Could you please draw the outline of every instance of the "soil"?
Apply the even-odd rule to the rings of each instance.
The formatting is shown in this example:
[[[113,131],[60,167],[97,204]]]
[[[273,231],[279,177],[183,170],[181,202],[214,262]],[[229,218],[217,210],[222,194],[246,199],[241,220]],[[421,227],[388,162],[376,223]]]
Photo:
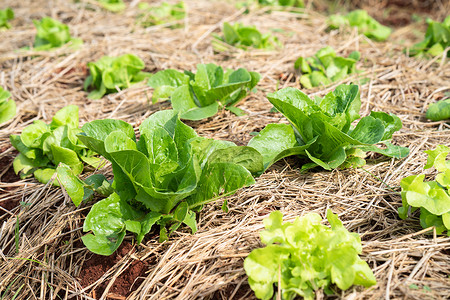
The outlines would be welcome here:
[[[10,156],[6,156],[0,159],[0,182],[5,183],[12,183],[20,180],[19,176],[15,174],[12,166],[12,162],[14,157],[18,153],[14,153]],[[11,199],[8,199],[0,201],[0,206],[4,208],[9,211],[13,210],[13,209],[19,205],[20,198],[15,198]],[[10,191],[14,189],[14,186],[7,186],[0,188],[5,191]],[[0,217],[6,213],[2,210],[0,210]],[[0,152],[6,151],[7,148],[3,149],[0,149]]]
[[[116,252],[110,256],[103,256],[94,254],[91,258],[86,261],[83,266],[79,278],[80,282],[83,287],[89,286],[100,278],[125,256],[134,250],[134,246],[128,242],[123,242],[122,244]],[[140,284],[143,280],[147,267],[147,263],[137,260],[133,260],[129,266],[116,278],[113,285],[110,289],[107,297],[110,299],[121,299],[121,297],[126,297],[134,291]],[[103,282],[91,292],[92,297],[99,299],[105,290],[110,281],[108,280]]]

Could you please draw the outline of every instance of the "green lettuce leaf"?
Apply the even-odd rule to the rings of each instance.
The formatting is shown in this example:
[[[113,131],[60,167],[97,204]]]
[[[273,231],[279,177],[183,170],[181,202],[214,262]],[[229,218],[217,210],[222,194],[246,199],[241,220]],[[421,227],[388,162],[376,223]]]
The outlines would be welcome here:
[[[162,2],[159,6],[151,6],[145,2],[140,2],[138,6],[140,12],[137,18],[137,23],[144,27],[149,27],[157,25],[168,24],[170,28],[178,28],[182,26],[182,22],[179,21],[184,19],[186,15],[186,10],[184,2],[181,1],[175,4],[171,4],[166,2]]]
[[[126,54],[116,57],[104,56],[96,62],[90,62],[87,64],[91,73],[86,79],[84,86],[85,91],[91,86],[95,89],[89,93],[88,98],[93,99],[99,99],[105,95],[105,94],[117,92],[118,89],[124,89],[129,87],[133,84],[137,83],[151,76],[152,75],[141,71],[145,66],[144,62],[138,57],[132,54]]]
[[[52,18],[48,17],[43,17],[40,21],[32,20],[37,30],[37,32],[33,46],[35,51],[48,50],[58,48],[68,43],[71,43],[71,47],[80,47],[84,42],[80,39],[71,37],[68,26]]]
[[[328,20],[328,24],[331,29],[336,29],[344,26],[348,26],[357,27],[359,32],[363,34],[369,38],[378,41],[385,41],[390,35],[392,30],[388,27],[382,25],[370,16],[368,15],[367,11],[363,10],[356,10],[351,12],[344,16],[336,15],[330,16]]]
[[[137,141],[132,126],[120,120],[97,120],[84,125],[78,137],[88,148],[99,153],[112,163],[114,180],[110,187],[116,192],[108,198],[96,204],[87,216],[84,231],[94,231],[83,238],[86,246],[94,252],[104,255],[110,255],[119,246],[127,230],[135,233],[139,243],[154,223],[160,225],[160,240],[164,240],[183,223],[189,226],[194,233],[197,228],[195,211],[200,210],[203,205],[235,192],[239,189],[254,183],[252,173],[257,174],[262,172],[263,158],[255,149],[248,147],[239,147],[230,142],[218,141],[199,137],[193,129],[180,121],[178,112],[170,110],[156,112],[139,126],[140,137]],[[65,168],[59,171],[60,180],[76,204],[93,194],[85,188],[89,183],[73,179]]]
[[[244,268],[249,278],[249,284],[258,299],[273,299],[276,285],[281,292],[280,299],[292,299],[298,296],[308,299],[314,299],[315,290],[322,289],[328,290],[332,284],[336,284],[339,288],[344,290],[355,284],[362,285],[367,287],[376,284],[375,276],[367,264],[357,256],[362,252],[361,242],[358,234],[348,232],[336,215],[327,209],[327,218],[332,228],[321,224],[322,218],[317,213],[309,213],[302,217],[296,218],[293,223],[282,223],[283,215],[278,211],[272,212],[268,218],[264,219],[265,230],[260,232],[261,242],[267,246],[253,250],[244,261]]]
[[[323,98],[317,97],[313,100],[299,90],[292,88],[285,88],[267,96],[269,100],[279,112],[289,119],[291,130],[288,125],[280,124],[270,124],[249,142],[249,146],[255,148],[263,155],[265,169],[283,157],[294,155],[309,159],[313,162],[306,164],[301,168],[305,170],[317,166],[329,170],[339,167],[361,166],[365,164],[361,151],[374,151],[390,157],[402,158],[408,155],[409,151],[406,147],[393,146],[389,141],[393,133],[401,128],[401,121],[397,116],[386,114],[382,112],[373,112],[368,116],[362,118],[353,129],[351,123],[359,118],[359,111],[361,103],[357,85],[339,85],[334,91],[329,93]],[[380,148],[374,145],[380,143],[384,144],[387,148]],[[353,149],[358,149],[357,153]]]
[[[425,36],[424,40],[414,45],[410,49],[406,49],[410,56],[423,57],[430,57],[442,55],[443,51],[450,46],[450,16],[447,16],[445,20],[441,23],[433,21],[430,19],[427,20],[428,26]],[[447,57],[450,57],[450,52],[447,52]]]
[[[11,28],[11,24],[7,21],[14,19],[14,13],[12,9],[8,7],[7,8],[0,10],[0,29],[3,28],[7,29]]]
[[[435,121],[447,120],[450,119],[450,98],[448,99],[444,99],[439,101],[435,103],[430,104],[428,109],[427,110],[426,114],[426,118]]]
[[[8,121],[14,117],[16,113],[16,105],[15,101],[8,99],[12,96],[11,95],[8,91],[3,89],[4,88],[0,86],[0,125],[5,122]]]

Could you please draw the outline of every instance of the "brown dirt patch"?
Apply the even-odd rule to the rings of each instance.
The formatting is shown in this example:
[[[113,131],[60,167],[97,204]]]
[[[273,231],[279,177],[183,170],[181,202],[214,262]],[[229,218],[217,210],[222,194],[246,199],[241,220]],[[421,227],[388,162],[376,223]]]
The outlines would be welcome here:
[[[94,283],[124,258],[135,250],[133,246],[128,242],[124,242],[115,253],[108,257],[94,254],[94,255],[84,262],[79,278],[80,282],[83,287],[86,287]],[[114,299],[115,296],[121,296],[126,297],[138,287],[143,280],[138,278],[144,276],[147,269],[147,265],[145,262],[137,260],[132,260],[122,273],[118,276],[114,278],[114,282],[106,296]],[[111,280],[105,280],[91,291],[91,295],[98,300],[104,292]]]

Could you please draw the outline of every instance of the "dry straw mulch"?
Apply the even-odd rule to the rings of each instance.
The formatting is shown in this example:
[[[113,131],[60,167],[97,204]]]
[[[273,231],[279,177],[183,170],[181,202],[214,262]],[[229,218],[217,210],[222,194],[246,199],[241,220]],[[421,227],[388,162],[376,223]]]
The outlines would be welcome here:
[[[0,32],[0,85],[11,92],[18,105],[17,118],[0,129],[0,204],[23,201],[15,209],[0,207],[0,290],[3,299],[77,299],[125,299],[111,293],[114,282],[132,261],[142,260],[149,268],[136,284],[129,299],[253,299],[243,268],[243,260],[252,249],[261,246],[257,232],[263,228],[262,221],[272,210],[281,209],[287,221],[311,211],[324,215],[328,207],[338,214],[348,229],[361,235],[363,246],[362,258],[368,262],[377,277],[378,285],[368,289],[353,287],[345,292],[337,291],[338,298],[355,299],[448,299],[450,287],[450,237],[433,235],[432,230],[421,230],[418,219],[400,220],[396,210],[401,205],[399,182],[404,177],[421,172],[427,156],[422,152],[439,144],[450,145],[449,125],[444,122],[428,122],[423,115],[429,104],[444,97],[450,89],[450,68],[446,59],[420,60],[406,57],[401,51],[404,47],[420,40],[413,30],[417,24],[397,29],[386,43],[375,43],[352,31],[326,32],[325,17],[307,7],[305,14],[257,9],[248,13],[222,1],[187,1],[188,13],[184,28],[172,30],[163,26],[144,29],[136,26],[137,1],[128,2],[129,7],[123,14],[112,14],[92,5],[92,1],[5,0],[2,4],[12,7],[16,14],[11,30]],[[362,116],[373,110],[395,113],[403,120],[403,129],[394,136],[394,143],[410,147],[412,153],[403,160],[369,157],[368,165],[360,169],[317,171],[299,174],[300,161],[292,158],[277,163],[258,179],[255,184],[227,198],[230,210],[227,214],[220,210],[221,201],[206,206],[199,216],[199,232],[192,236],[186,229],[174,234],[169,241],[161,244],[154,235],[121,259],[97,281],[86,287],[81,285],[80,272],[92,255],[80,242],[83,220],[92,203],[76,208],[60,189],[42,185],[32,179],[20,180],[11,175],[11,162],[16,153],[9,143],[9,134],[18,134],[35,119],[49,121],[56,111],[68,104],[79,104],[81,123],[103,118],[118,118],[137,125],[155,111],[169,108],[168,102],[149,106],[152,90],[142,84],[95,101],[88,100],[81,86],[87,74],[86,63],[107,55],[134,53],[142,58],[151,72],[169,68],[195,70],[196,64],[212,62],[231,68],[243,67],[263,74],[257,92],[240,104],[246,115],[239,117],[225,111],[205,121],[188,123],[201,135],[246,144],[254,131],[259,131],[268,123],[285,121],[280,114],[269,112],[271,105],[265,98],[265,94],[287,86],[300,87],[292,65],[298,56],[310,56],[326,45],[333,46],[341,56],[359,49],[363,58],[358,66],[371,81],[361,87]],[[213,52],[210,42],[210,32],[219,32],[222,21],[252,23],[265,32],[273,30],[285,47],[275,51],[240,51],[218,54]],[[82,38],[86,44],[78,51],[65,48],[50,52],[16,51],[32,44],[35,33],[31,20],[48,15],[69,24],[73,36]],[[323,95],[336,85],[307,91],[311,95]],[[102,283],[103,290],[94,294],[93,290]],[[109,167],[99,171],[111,175]],[[319,290],[317,298],[328,298]],[[342,82],[355,82],[355,76]]]

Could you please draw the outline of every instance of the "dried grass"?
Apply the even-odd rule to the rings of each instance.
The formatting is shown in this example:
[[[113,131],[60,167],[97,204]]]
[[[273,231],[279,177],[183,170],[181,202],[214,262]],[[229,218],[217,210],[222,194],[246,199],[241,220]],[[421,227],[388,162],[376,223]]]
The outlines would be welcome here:
[[[426,160],[423,150],[434,148],[438,144],[450,145],[449,125],[444,122],[429,122],[422,117],[428,104],[442,98],[450,88],[450,67],[445,59],[428,61],[409,58],[402,54],[403,45],[396,43],[402,38],[409,45],[417,41],[407,28],[396,30],[388,43],[375,43],[352,31],[325,33],[325,17],[308,9],[304,15],[287,12],[250,11],[249,15],[227,3],[202,0],[188,2],[189,15],[184,28],[172,30],[162,26],[145,29],[135,27],[136,1],[132,1],[128,10],[122,14],[111,14],[92,6],[93,10],[85,9],[87,1],[8,1],[4,4],[11,6],[16,14],[12,30],[0,32],[0,85],[11,92],[18,105],[18,116],[0,130],[0,202],[12,200],[23,201],[22,205],[10,211],[5,209],[0,210],[0,288],[4,299],[47,299],[93,299],[92,289],[102,282],[110,282],[100,299],[113,299],[109,289],[119,274],[135,259],[150,262],[146,277],[129,298],[134,299],[253,299],[243,268],[243,260],[252,249],[261,246],[257,232],[263,228],[262,219],[275,209],[281,210],[287,221],[312,210],[323,215],[328,207],[338,214],[348,229],[361,235],[363,242],[363,257],[374,270],[378,284],[370,289],[355,287],[338,294],[341,299],[448,299],[450,264],[449,251],[450,237],[433,236],[433,231],[421,230],[417,219],[399,220],[396,210],[401,204],[399,182],[405,176],[421,173]],[[117,55],[130,52],[140,56],[146,63],[148,72],[169,68],[194,70],[197,63],[214,62],[227,67],[244,67],[264,75],[256,92],[238,106],[247,113],[240,118],[225,111],[205,121],[188,123],[201,135],[246,144],[252,131],[259,131],[268,123],[284,121],[278,113],[269,113],[271,105],[265,98],[266,93],[288,86],[299,87],[292,64],[298,56],[309,56],[329,44],[345,55],[354,50],[360,50],[365,61],[357,65],[371,81],[361,87],[362,116],[375,109],[395,113],[403,120],[404,128],[394,136],[394,143],[411,147],[411,155],[403,160],[373,159],[362,169],[327,172],[322,171],[299,174],[300,163],[292,158],[277,163],[258,179],[255,185],[241,190],[227,199],[231,210],[227,214],[220,210],[221,201],[206,206],[200,215],[198,234],[192,235],[186,230],[175,233],[168,242],[160,243],[151,237],[141,246],[118,262],[111,270],[90,287],[80,286],[79,275],[85,261],[92,256],[80,242],[82,222],[91,204],[76,209],[62,190],[39,184],[32,179],[3,182],[2,178],[10,167],[15,152],[9,143],[9,134],[17,134],[35,119],[49,120],[56,111],[68,104],[79,104],[81,123],[101,118],[119,118],[136,125],[155,111],[169,108],[167,102],[148,106],[152,90],[144,85],[138,85],[96,101],[88,100],[81,86],[87,74],[85,64],[106,55]],[[210,44],[210,32],[217,32],[224,20],[254,24],[264,32],[277,28],[283,30],[275,33],[284,45],[283,49],[269,52],[237,50],[231,53],[214,54]],[[57,17],[69,25],[74,36],[83,38],[85,44],[82,49],[74,52],[68,48],[42,53],[15,50],[32,43],[35,30],[30,20],[46,16]],[[323,95],[336,85],[307,91],[311,95]],[[99,171],[110,174],[111,170],[107,168]],[[318,299],[328,297],[319,292]],[[356,80],[353,76],[343,82]],[[409,288],[414,283],[419,289]]]

